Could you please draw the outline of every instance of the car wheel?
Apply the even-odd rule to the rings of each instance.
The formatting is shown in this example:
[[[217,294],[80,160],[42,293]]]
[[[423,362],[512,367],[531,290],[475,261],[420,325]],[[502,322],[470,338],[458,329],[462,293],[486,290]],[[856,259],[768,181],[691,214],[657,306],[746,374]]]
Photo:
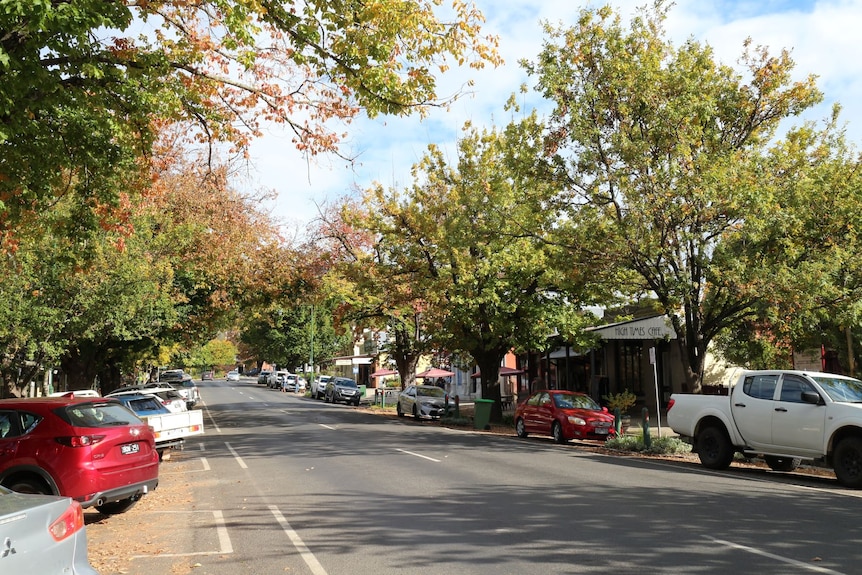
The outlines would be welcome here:
[[[3,486],[15,492],[27,494],[39,494],[52,495],[54,494],[45,482],[38,478],[32,478],[14,479],[8,483],[4,483]]]
[[[360,402],[359,398],[358,398],[353,401],[353,405],[357,407],[359,406]]]
[[[399,400],[396,404],[396,412],[398,417],[403,417],[406,415],[405,414],[401,407],[400,401]]]
[[[839,442],[834,451],[833,460],[833,466],[838,482],[847,487],[854,488],[862,487],[862,438],[858,437],[847,437]]]
[[[714,425],[711,425],[702,430],[697,436],[695,443],[697,452],[701,462],[706,467],[712,469],[726,469],[732,461],[734,452],[729,439],[724,429]]]
[[[555,442],[562,444],[567,442],[563,434],[562,426],[559,422],[555,421],[552,426],[552,435]]]
[[[523,418],[518,418],[515,425],[516,433],[518,437],[523,438],[527,438],[528,434],[525,428],[525,424]]]
[[[786,472],[790,472],[796,469],[801,464],[801,459],[796,458],[769,456],[764,456],[765,461],[770,468],[775,471]]]
[[[131,509],[136,504],[140,497],[131,497],[131,498],[104,504],[100,506],[96,506],[96,509],[101,513],[105,515],[112,515],[124,513]]]
[[[415,405],[414,404],[412,414],[413,412],[413,417],[417,420],[421,419],[420,418],[420,413],[418,407]]]

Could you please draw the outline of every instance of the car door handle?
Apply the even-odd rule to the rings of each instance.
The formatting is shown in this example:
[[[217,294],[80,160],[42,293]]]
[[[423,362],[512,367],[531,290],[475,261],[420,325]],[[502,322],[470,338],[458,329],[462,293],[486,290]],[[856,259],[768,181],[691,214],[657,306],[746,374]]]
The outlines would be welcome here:
[[[742,408],[746,407],[746,404],[742,403],[735,403],[734,406],[737,407],[742,407]]]
[[[779,412],[787,412],[787,409],[782,407],[779,407],[774,409],[776,410],[774,411]]]

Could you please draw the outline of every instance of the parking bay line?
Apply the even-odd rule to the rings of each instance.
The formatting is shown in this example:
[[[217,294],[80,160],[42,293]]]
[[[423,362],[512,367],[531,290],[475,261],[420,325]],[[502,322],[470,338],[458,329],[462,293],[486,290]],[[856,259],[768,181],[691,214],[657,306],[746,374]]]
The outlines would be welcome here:
[[[441,460],[436,459],[423,455],[413,452],[402,449],[396,449],[397,451],[410,455],[428,460],[434,462],[441,462]]]
[[[131,559],[149,558],[158,557],[177,557],[198,556],[228,554],[233,553],[233,547],[225,523],[223,514],[221,510],[211,510],[214,518],[220,549],[215,551],[208,551],[181,553],[159,553],[155,555],[133,555]],[[209,513],[209,511],[158,511],[157,513],[177,514],[200,513]]]
[[[291,527],[289,523],[276,506],[270,504],[269,508],[275,518],[289,538],[298,552],[314,575],[327,575],[326,571],[316,558],[314,554],[310,551],[296,531]]]
[[[705,535],[705,538],[719,544],[735,549],[744,551],[772,559],[803,569],[820,573],[824,573],[834,575],[846,575],[841,572],[785,557],[753,548],[749,546],[739,544]]]

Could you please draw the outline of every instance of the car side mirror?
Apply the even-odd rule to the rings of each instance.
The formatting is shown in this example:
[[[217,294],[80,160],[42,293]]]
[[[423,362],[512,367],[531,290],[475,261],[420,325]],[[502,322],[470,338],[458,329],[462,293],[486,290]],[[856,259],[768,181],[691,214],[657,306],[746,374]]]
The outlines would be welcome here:
[[[606,406],[602,406],[602,412],[607,413],[609,413],[609,411],[607,407]]]
[[[820,396],[817,392],[808,390],[810,391],[802,391],[801,396],[803,402],[815,405],[819,405],[823,404]]]

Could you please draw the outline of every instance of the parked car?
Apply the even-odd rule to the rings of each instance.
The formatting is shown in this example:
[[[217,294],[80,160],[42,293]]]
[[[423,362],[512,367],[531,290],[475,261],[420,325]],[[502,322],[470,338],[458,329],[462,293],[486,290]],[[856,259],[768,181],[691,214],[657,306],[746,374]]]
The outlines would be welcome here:
[[[337,377],[332,379],[326,384],[325,393],[325,402],[330,403],[343,402],[348,404],[352,403],[357,406],[359,405],[361,398],[360,390],[357,384],[354,380],[347,378]]]
[[[268,385],[270,388],[277,389],[282,389],[287,376],[289,375],[289,372],[283,370],[279,370],[274,373],[273,377]]]
[[[258,376],[257,383],[269,386],[271,381],[274,377],[271,371],[267,370],[262,370]]]
[[[326,386],[328,382],[332,379],[332,376],[326,375],[319,375],[312,383],[311,390],[311,394],[312,398],[319,399],[324,399]]]
[[[226,380],[229,381],[239,381],[240,379],[240,375],[238,371],[236,370],[230,370],[226,375]]]
[[[298,376],[294,374],[289,373],[281,379],[281,387],[282,391],[289,392],[296,392],[297,388]]]
[[[135,389],[129,389],[130,385],[120,390],[116,390],[109,393],[104,397],[112,397],[117,398],[126,395],[132,395],[147,394],[154,397],[170,412],[175,413],[187,411],[187,403],[184,397],[177,391],[172,388],[155,388],[144,386],[140,386]]]
[[[396,411],[398,416],[402,417],[406,414],[411,414],[415,418],[428,417],[434,419],[442,417],[446,411],[446,393],[444,389],[430,385],[411,385],[400,393],[397,400]]]
[[[160,374],[159,382],[169,384],[185,398],[188,410],[194,408],[200,399],[200,394],[198,388],[190,376],[180,369],[166,370]]]
[[[88,562],[86,533],[83,512],[80,503],[68,497],[16,493],[0,486],[0,541],[4,545],[0,550],[0,572],[8,574],[57,575],[100,575]]]
[[[214,375],[213,371],[206,370],[208,371],[203,371],[201,374],[201,381],[213,380],[214,376]]]
[[[515,408],[515,427],[518,437],[525,438],[532,433],[552,436],[556,442],[563,443],[573,439],[587,439],[604,440],[615,435],[614,416],[586,394],[563,390],[543,390],[535,393]]]
[[[170,448],[182,448],[187,437],[203,434],[203,413],[199,410],[186,411],[184,407],[182,412],[173,412],[169,410],[155,396],[143,393],[125,392],[113,398],[120,402],[132,411],[152,428],[155,436],[155,446],[161,460],[164,456],[165,451]]]
[[[157,487],[159,464],[153,430],[131,411],[113,399],[97,398],[61,398],[0,399],[0,485],[18,492],[67,496],[79,501],[84,508],[94,506],[103,514],[122,513],[131,509],[140,498]]]
[[[306,392],[307,388],[307,382],[305,378],[301,376],[297,376],[296,387],[295,391],[298,393],[302,393]]]

